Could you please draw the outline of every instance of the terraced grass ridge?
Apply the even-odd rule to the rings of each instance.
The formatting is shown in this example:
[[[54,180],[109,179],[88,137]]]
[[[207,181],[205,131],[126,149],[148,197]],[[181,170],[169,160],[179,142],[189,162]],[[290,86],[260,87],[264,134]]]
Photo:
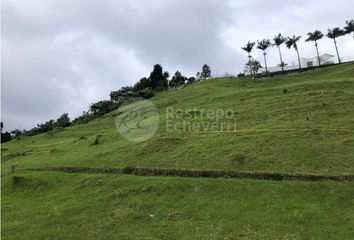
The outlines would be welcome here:
[[[316,70],[306,73],[258,79],[244,78],[216,78],[189,85],[181,89],[162,92],[149,100],[157,107],[160,117],[159,129],[153,137],[143,142],[131,142],[120,135],[114,122],[119,112],[115,111],[86,124],[81,124],[31,137],[23,137],[1,145],[2,177],[2,239],[351,239],[354,235],[354,107],[354,62]],[[179,129],[172,131],[166,127],[169,109],[182,111],[182,120],[190,123],[197,120],[208,125],[212,121],[201,113],[205,110],[222,110],[232,112],[237,127],[231,131],[187,131]],[[265,176],[276,176],[276,180]],[[118,174],[108,174],[114,170]],[[229,121],[226,117],[220,121]]]

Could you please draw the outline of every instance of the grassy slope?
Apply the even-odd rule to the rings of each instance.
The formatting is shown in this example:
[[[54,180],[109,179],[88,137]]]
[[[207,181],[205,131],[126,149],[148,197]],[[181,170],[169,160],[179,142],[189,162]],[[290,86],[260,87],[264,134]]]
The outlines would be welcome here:
[[[238,129],[297,129],[340,128],[348,131],[328,132],[324,131],[264,132],[241,132],[234,134],[173,134],[165,132],[163,122],[158,134],[152,140],[134,145],[120,137],[116,131],[112,114],[90,123],[29,138],[24,138],[3,145],[2,160],[2,234],[4,239],[350,239],[354,234],[354,190],[352,182],[282,182],[223,179],[185,179],[169,177],[149,177],[77,174],[19,171],[14,174],[25,178],[14,186],[9,170],[10,165],[18,164],[18,168],[52,166],[123,166],[132,165],[150,167],[208,169],[231,169],[243,171],[257,171],[326,174],[354,174],[354,134],[354,115],[352,111],[354,103],[354,64],[348,64],[306,74],[287,77],[259,80],[219,79],[202,82],[178,91],[161,93],[152,99],[162,113],[162,123],[165,118],[165,106],[172,106],[184,109],[203,108],[231,108],[237,113]],[[102,143],[96,146],[90,146],[97,134],[104,135]],[[88,140],[74,141],[84,135]],[[284,87],[289,89],[289,94],[283,94]],[[239,161],[241,154],[246,160]]]
[[[354,233],[353,223],[354,219],[354,191],[352,183],[320,182],[281,182],[246,180],[182,179],[183,178],[141,177],[129,176],[50,173],[16,173],[27,179],[15,186],[11,185],[10,176],[4,176],[3,197],[3,227],[2,232],[4,239],[151,239],[350,239]]]
[[[93,166],[97,167],[122,166],[198,169],[230,169],[242,171],[256,171],[329,175],[340,174],[354,174],[354,115],[353,111],[354,101],[354,64],[346,64],[304,74],[277,78],[257,80],[224,78],[205,81],[178,91],[162,92],[152,99],[161,113],[161,123],[159,132],[151,139],[142,143],[132,143],[122,138],[117,132],[112,114],[86,124],[52,132],[33,137],[25,137],[20,140],[4,144],[3,148],[7,148],[3,153],[3,166],[8,169],[11,164],[16,164],[20,167],[61,166]],[[205,134],[171,133],[165,131],[165,110],[167,106],[186,110],[201,109],[231,109],[236,113],[238,133],[213,133]],[[90,146],[97,134],[103,135],[100,145]],[[243,132],[243,130],[270,130],[265,132]],[[319,131],[315,129],[341,129],[338,131]],[[279,132],[279,130],[289,129],[295,131]],[[284,88],[290,91],[286,94],[282,93]],[[87,140],[74,141],[87,136]],[[314,129],[304,132],[303,129]]]

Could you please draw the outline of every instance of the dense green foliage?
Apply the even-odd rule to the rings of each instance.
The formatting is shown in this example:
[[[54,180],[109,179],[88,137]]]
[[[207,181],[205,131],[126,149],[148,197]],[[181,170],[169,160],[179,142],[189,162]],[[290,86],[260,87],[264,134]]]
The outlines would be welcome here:
[[[185,84],[187,80],[187,78],[180,73],[182,72],[176,71],[175,75],[174,75],[169,83],[170,88],[177,88],[185,85]]]
[[[346,21],[346,26],[344,28],[346,34],[350,34],[353,33],[353,39],[354,37],[354,19],[353,19]]]
[[[9,132],[3,132],[4,125],[2,121],[1,124],[1,143],[9,142],[12,138],[11,133]]]
[[[62,127],[64,128],[70,126],[71,122],[70,121],[70,117],[69,119],[68,113],[65,113],[61,115],[56,121],[55,126],[58,127]]]

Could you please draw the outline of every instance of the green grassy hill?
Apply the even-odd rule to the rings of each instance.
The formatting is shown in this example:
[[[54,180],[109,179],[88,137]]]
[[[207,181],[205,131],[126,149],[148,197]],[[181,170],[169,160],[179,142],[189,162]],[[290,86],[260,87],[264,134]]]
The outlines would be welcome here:
[[[280,182],[234,179],[195,179],[171,177],[148,177],[96,174],[74,174],[30,171],[29,168],[59,167],[123,167],[132,166],[150,168],[208,170],[231,170],[239,172],[256,172],[330,176],[354,174],[354,63],[348,63],[306,73],[289,76],[259,79],[239,78],[224,78],[212,79],[193,84],[179,90],[162,92],[151,99],[160,113],[160,127],[155,136],[145,142],[135,143],[127,140],[118,133],[115,124],[116,113],[112,112],[97,120],[31,137],[23,137],[2,145],[2,165],[3,217],[2,232],[4,239],[323,239],[348,239],[354,235],[354,183],[329,181],[315,182],[291,181]],[[166,107],[180,109],[193,115],[199,114],[201,109],[232,109],[237,123],[237,131],[229,132],[172,132],[166,130]],[[97,135],[101,136],[98,145],[92,145]],[[16,165],[16,173],[10,173],[11,165]],[[200,120],[207,123],[207,117]]]
[[[178,91],[167,91],[159,94],[151,100],[159,109],[161,116],[160,130],[152,139],[142,143],[131,142],[121,137],[116,129],[114,113],[89,123],[47,133],[32,137],[22,137],[3,146],[3,167],[15,164],[21,167],[65,166],[114,167],[130,166],[187,169],[231,169],[243,171],[253,171],[316,174],[354,174],[354,115],[353,111],[354,101],[354,64],[347,64],[303,74],[269,79],[240,79],[228,78],[212,79],[192,85]],[[233,109],[237,123],[237,131],[230,133],[192,133],[184,132],[172,133],[166,131],[166,106],[191,112],[195,109]],[[97,135],[102,135],[99,145],[91,146]],[[283,89],[287,89],[288,93],[284,94]]]

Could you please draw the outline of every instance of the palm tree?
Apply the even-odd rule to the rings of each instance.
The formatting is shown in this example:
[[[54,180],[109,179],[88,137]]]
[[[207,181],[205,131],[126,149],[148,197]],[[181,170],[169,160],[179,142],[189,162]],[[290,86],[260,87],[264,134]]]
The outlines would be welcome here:
[[[268,39],[263,39],[262,41],[258,41],[257,40],[258,44],[257,48],[263,51],[264,59],[265,63],[266,73],[268,73],[267,63],[266,56],[267,55],[266,51],[271,45],[271,41]]]
[[[274,46],[278,46],[277,47],[279,51],[280,61],[281,61],[280,63],[281,68],[282,66],[282,71],[284,71],[284,63],[282,59],[282,56],[280,46],[284,43],[286,42],[286,38],[284,38],[281,34],[280,32],[278,35],[274,37],[273,42],[274,40]]]
[[[296,50],[298,59],[299,67],[301,70],[301,65],[299,53],[297,43],[301,38],[301,36],[295,36],[295,35],[292,37],[288,37],[288,38],[286,42],[286,46],[290,49],[292,47]]]
[[[346,34],[350,34],[353,33],[353,40],[354,38],[354,21],[353,19],[349,21],[346,21],[346,26],[344,28]]]
[[[248,54],[249,61],[251,61],[252,55],[251,57],[251,53],[255,45],[255,42],[250,42],[250,41],[244,46],[246,47],[242,47],[242,50],[246,51]],[[252,72],[251,73],[252,75]]]
[[[316,50],[317,52],[318,61],[319,67],[320,65],[320,58],[318,49],[318,45],[317,41],[323,38],[324,35],[320,32],[322,31],[314,30],[316,31],[307,33],[308,37],[305,41],[307,42],[310,41],[314,41],[315,43]]]
[[[336,39],[339,37],[344,35],[345,33],[345,31],[337,27],[336,28],[330,29],[328,29],[328,32],[326,36],[329,38],[333,39],[335,46],[337,54],[339,64],[340,62],[341,64],[341,60],[340,59],[338,50],[337,45]]]
[[[253,49],[254,45],[255,47],[255,42],[250,42],[250,41],[245,45],[246,46],[241,48],[248,53],[248,58],[251,58],[251,53]]]

